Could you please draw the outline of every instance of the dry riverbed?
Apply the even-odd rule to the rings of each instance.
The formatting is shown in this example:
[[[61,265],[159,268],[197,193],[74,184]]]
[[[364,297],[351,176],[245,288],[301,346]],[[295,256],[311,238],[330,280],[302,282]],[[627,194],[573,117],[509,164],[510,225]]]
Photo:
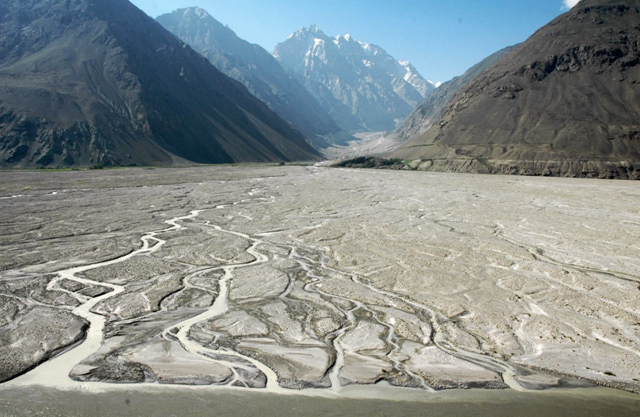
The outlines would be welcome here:
[[[349,385],[384,382],[396,386],[432,390],[455,388],[510,388],[523,391],[591,383],[640,392],[640,188],[636,182],[334,169],[318,167],[223,167],[176,169],[139,169],[73,172],[0,172],[0,381],[11,387],[36,383],[55,387],[96,382],[181,384],[260,388],[279,394],[301,389],[337,395]]]

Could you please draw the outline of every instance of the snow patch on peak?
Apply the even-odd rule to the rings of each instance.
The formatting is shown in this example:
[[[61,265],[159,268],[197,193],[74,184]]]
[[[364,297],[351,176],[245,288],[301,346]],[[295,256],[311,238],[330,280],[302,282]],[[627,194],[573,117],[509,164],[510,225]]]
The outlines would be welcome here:
[[[380,47],[374,44],[366,43],[359,42],[365,52],[369,55],[374,57],[381,56],[388,56],[388,54]]]
[[[347,35],[338,35],[338,36],[334,38],[334,43],[352,42],[354,41],[353,37],[349,34],[345,34]]]
[[[198,17],[202,19],[206,18],[210,16],[208,12],[207,11],[203,9],[198,7],[195,7],[191,9],[185,9],[185,13],[184,14],[186,15],[192,10]]]
[[[403,78],[406,82],[411,84],[425,99],[429,92],[436,88],[435,84],[430,81],[425,80],[411,64],[407,61],[398,60],[398,63],[403,67],[406,72]]]
[[[308,56],[314,55],[313,56],[317,57],[323,61],[326,61],[325,40],[318,38],[314,38],[313,40],[314,44],[312,48],[308,51]]]
[[[411,84],[415,76],[415,74],[410,71],[407,71],[403,78],[404,78],[405,81]]]
[[[374,55],[375,55],[375,51],[372,49],[371,44],[359,42],[362,48],[365,52],[366,53],[371,56]]]

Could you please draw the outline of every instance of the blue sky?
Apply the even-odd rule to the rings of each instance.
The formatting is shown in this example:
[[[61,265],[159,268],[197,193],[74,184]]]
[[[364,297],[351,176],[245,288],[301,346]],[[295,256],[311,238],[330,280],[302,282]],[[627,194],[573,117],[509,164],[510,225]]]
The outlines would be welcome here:
[[[449,80],[499,49],[524,41],[538,29],[573,6],[578,0],[313,0],[131,0],[134,4],[153,17],[184,7],[197,6],[207,10],[212,16],[235,31],[238,36],[250,42],[259,44],[271,52],[274,46],[299,28],[315,23],[329,36],[350,34],[358,40],[379,45],[396,58],[410,61],[424,77],[435,82]]]

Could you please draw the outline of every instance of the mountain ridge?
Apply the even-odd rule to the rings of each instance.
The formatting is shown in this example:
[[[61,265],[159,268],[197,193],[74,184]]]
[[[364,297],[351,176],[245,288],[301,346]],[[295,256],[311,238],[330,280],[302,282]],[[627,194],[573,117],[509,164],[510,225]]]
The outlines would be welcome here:
[[[433,169],[475,172],[610,178],[640,178],[640,25],[640,9],[635,1],[627,0],[584,0],[571,10],[555,19],[461,90],[449,104],[438,122],[425,133],[394,152],[392,157],[433,161]]]
[[[220,73],[207,61],[126,0],[99,1],[95,0],[7,0],[0,22],[4,35],[0,43],[0,166],[60,166],[173,164],[177,162],[215,163],[247,161],[270,161],[316,159],[321,158],[301,135],[251,95],[244,86]]]
[[[421,103],[414,110],[401,127],[394,132],[400,142],[404,142],[413,138],[423,133],[435,123],[445,110],[447,105],[454,97],[456,93],[466,85],[482,74],[486,70],[515,48],[515,46],[510,46],[496,52],[470,68],[464,74],[442,84]]]
[[[330,37],[314,24],[307,28],[303,28],[291,34],[289,38],[275,47],[273,54],[283,66],[295,74],[298,78],[337,122],[350,131],[376,131],[393,130],[426,96],[436,88],[427,81],[409,64],[403,65],[379,46],[358,41],[349,35]]]
[[[305,88],[292,76],[286,73],[274,57],[268,52],[258,45],[252,44],[238,37],[233,30],[219,22],[204,9],[197,7],[188,7],[158,16],[156,21],[204,56],[219,70],[245,85],[253,95],[260,99],[279,115],[307,136],[319,148],[328,146],[325,137],[338,134],[342,131]]]

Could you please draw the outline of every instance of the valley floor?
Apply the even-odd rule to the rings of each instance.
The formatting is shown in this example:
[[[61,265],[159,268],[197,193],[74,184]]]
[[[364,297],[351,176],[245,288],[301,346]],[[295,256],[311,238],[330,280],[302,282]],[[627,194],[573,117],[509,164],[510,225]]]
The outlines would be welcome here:
[[[640,386],[640,190],[635,182],[335,169],[318,167],[226,166],[177,169],[138,169],[72,172],[0,171],[0,362],[0,389],[44,385],[52,388],[101,386],[105,382],[149,383],[264,388],[267,392],[335,396],[354,384],[384,383],[428,391],[455,388],[511,388],[516,391],[597,384],[638,392]]]
[[[347,145],[339,146],[332,146],[322,151],[324,157],[330,160],[348,159],[362,156],[385,155],[397,149],[400,145],[393,134],[389,132],[365,132],[352,135],[356,140],[349,141]]]

